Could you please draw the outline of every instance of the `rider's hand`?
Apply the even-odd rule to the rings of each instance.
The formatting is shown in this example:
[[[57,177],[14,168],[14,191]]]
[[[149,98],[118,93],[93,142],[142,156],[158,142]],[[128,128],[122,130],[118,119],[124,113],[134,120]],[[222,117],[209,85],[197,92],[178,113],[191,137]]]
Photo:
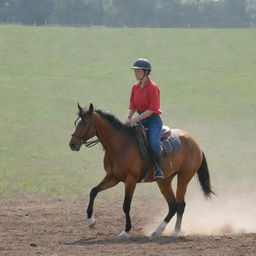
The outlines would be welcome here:
[[[127,118],[124,123],[125,125],[129,125],[129,123],[131,119],[129,118]]]
[[[134,119],[127,119],[125,122],[126,125],[130,126],[134,126],[135,125],[137,121]]]

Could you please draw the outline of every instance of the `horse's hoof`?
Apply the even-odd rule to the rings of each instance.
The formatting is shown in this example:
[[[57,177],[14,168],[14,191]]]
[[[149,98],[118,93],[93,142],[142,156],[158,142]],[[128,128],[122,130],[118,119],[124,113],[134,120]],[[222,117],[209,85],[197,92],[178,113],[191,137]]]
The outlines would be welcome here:
[[[164,221],[162,221],[158,227],[156,229],[151,235],[153,237],[160,236],[160,235],[164,230],[166,226],[167,224],[169,224]]]
[[[180,233],[179,231],[174,230],[171,234],[171,236],[176,237],[178,237]]]
[[[152,237],[158,237],[160,234],[156,232],[154,232],[149,236]]]
[[[128,232],[124,231],[122,231],[119,236],[120,238],[124,239],[128,239],[129,237],[129,236]]]
[[[88,226],[89,228],[93,228],[95,226],[96,222],[94,218],[95,217],[92,217],[87,219]]]

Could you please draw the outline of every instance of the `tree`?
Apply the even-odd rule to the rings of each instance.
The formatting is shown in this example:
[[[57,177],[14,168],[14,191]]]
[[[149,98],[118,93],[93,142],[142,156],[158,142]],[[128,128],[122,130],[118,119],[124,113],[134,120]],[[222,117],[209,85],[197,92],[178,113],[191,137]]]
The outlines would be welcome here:
[[[69,25],[97,25],[102,24],[104,14],[103,13],[103,4],[101,0],[57,0],[55,6],[54,11],[52,15],[49,19],[50,23]]]
[[[112,21],[112,25],[120,26],[137,27],[148,27],[153,26],[155,20],[156,0],[121,0],[123,1],[117,0],[113,0],[112,3],[111,13],[113,16]]]
[[[202,23],[201,14],[199,9],[199,5],[198,5],[194,3],[185,3],[187,4],[183,4],[180,8],[180,26],[185,27],[200,27],[202,26],[201,21]]]
[[[244,27],[248,26],[249,20],[249,18],[247,14],[246,5],[246,0],[226,0],[224,4],[225,12],[226,15],[225,22],[226,20],[225,25],[228,27]]]
[[[0,22],[5,23],[17,23],[29,25],[59,24],[63,25],[80,26],[104,25],[109,26],[132,27],[248,27],[256,23],[256,0],[153,0],[0,0]]]
[[[256,0],[250,0],[249,2],[248,0],[247,12],[249,17],[250,23],[252,26],[256,26]]]
[[[160,27],[174,27],[178,25],[176,24],[180,24],[181,16],[180,9],[181,11],[181,6],[180,1],[174,0],[160,0],[158,1],[157,20],[157,26]]]
[[[9,20],[11,22],[16,22],[28,25],[41,25],[45,24],[46,20],[52,11],[54,6],[54,1],[50,0],[43,0],[45,1],[37,0],[8,0],[10,1],[5,1],[6,10],[8,14]]]

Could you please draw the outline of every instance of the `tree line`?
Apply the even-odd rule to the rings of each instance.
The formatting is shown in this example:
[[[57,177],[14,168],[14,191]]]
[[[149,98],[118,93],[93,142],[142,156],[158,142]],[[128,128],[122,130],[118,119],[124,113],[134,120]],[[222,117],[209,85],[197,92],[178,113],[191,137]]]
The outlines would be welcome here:
[[[0,23],[9,23],[29,25],[53,25],[76,26],[99,26],[122,27],[251,27],[256,25],[256,0],[193,0],[189,1],[173,0],[0,0]]]

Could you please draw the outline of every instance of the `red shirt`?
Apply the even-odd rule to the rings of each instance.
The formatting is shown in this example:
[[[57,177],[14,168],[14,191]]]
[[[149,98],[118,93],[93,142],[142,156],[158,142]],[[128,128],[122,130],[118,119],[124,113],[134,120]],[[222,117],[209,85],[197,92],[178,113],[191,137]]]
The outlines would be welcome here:
[[[149,78],[148,79],[142,89],[140,86],[141,82],[136,83],[133,87],[131,92],[129,109],[132,109],[137,111],[138,112],[143,112],[147,110],[150,110],[157,114],[161,114],[162,112],[160,108],[160,90],[158,86]]]

